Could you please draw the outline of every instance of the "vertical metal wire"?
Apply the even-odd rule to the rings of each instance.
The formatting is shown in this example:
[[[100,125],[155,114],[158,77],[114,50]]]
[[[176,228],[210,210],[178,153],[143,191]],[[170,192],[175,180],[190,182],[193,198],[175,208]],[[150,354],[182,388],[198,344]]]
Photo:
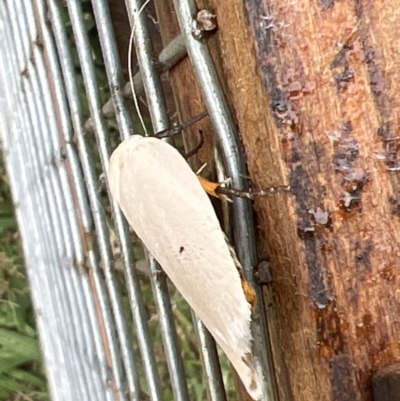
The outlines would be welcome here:
[[[144,309],[139,283],[132,267],[133,263],[132,252],[127,224],[117,205],[114,206],[119,211],[114,215],[121,242],[125,265],[125,275],[130,298],[131,309],[135,320],[139,345],[141,349],[143,363],[149,387],[150,396],[154,400],[162,400],[160,382],[156,364],[150,339],[149,331],[147,325],[147,318]],[[108,6],[104,0],[100,0],[93,3],[93,8],[96,20],[108,78],[114,103],[114,106],[122,140],[128,137],[132,134],[132,122],[121,91],[123,83],[122,72],[108,8]]]
[[[48,204],[45,191],[51,188],[50,175],[45,171],[41,171],[41,164],[39,160],[31,157],[30,149],[36,149],[37,145],[32,131],[33,123],[37,123],[37,111],[33,106],[35,98],[40,99],[40,95],[33,85],[37,85],[37,77],[33,64],[28,62],[29,53],[21,52],[19,61],[25,65],[25,76],[21,85],[17,84],[19,93],[22,99],[15,99],[17,104],[17,113],[24,116],[24,120],[17,119],[12,122],[15,129],[14,134],[20,136],[16,139],[21,146],[19,155],[22,163],[28,163],[30,169],[24,171],[28,193],[32,195],[30,199],[32,209],[40,216],[41,220],[37,227],[39,235],[47,235],[51,226],[50,213],[54,213],[54,204]],[[26,44],[30,43],[36,32],[29,32],[28,25],[23,14],[24,9],[20,1],[9,5],[12,26],[12,36],[10,42],[12,48],[26,49]],[[61,288],[52,286],[53,279],[52,275],[42,275],[43,280],[41,284],[46,292],[53,291],[52,296],[47,298],[51,307],[45,311],[47,320],[51,322],[54,332],[62,332],[65,327],[66,323],[62,315],[58,318],[55,312],[58,308],[62,312],[64,305],[60,302]],[[44,261],[51,266],[58,262],[56,248],[59,243],[59,238],[47,236],[47,241],[37,245],[41,247],[35,253],[39,256],[38,267],[32,266],[39,274]],[[65,369],[67,364],[63,348],[53,349],[61,342],[59,338],[55,338],[50,347],[61,360]],[[36,186],[30,187],[30,183],[35,181],[36,177],[41,177],[44,186]],[[23,136],[28,131],[28,138]],[[11,79],[8,76],[5,80]]]
[[[150,276],[153,292],[160,321],[160,325],[170,376],[174,396],[177,401],[185,401],[189,400],[187,382],[179,347],[170,299],[165,275],[160,272],[160,268],[152,255],[149,255],[150,269]],[[136,52],[145,90],[149,104],[149,109],[151,117],[153,128],[155,132],[160,131],[168,127],[169,122],[159,76],[152,61],[151,56],[153,52],[144,14],[138,14],[142,2],[125,0],[131,23],[131,27],[135,27],[133,34],[134,34]]]
[[[50,89],[47,81],[45,64],[38,47],[36,47],[33,52],[36,53],[35,62],[40,79],[38,89],[42,88],[44,97],[43,105],[46,106],[41,115],[43,129],[41,130],[42,142],[38,145],[45,149],[47,144],[53,144],[53,148],[49,149],[50,165],[47,167],[62,175],[62,182],[64,189],[60,187],[57,192],[53,192],[54,195],[59,194],[56,198],[59,204],[57,215],[60,219],[59,225],[55,229],[60,232],[64,232],[64,236],[69,238],[71,235],[71,229],[70,224],[74,224],[76,229],[76,217],[74,208],[71,197],[71,190],[68,185],[68,181],[64,163],[60,161],[60,143],[53,108],[53,101],[50,94]],[[81,371],[84,373],[81,380],[88,382],[93,381],[93,387],[90,393],[86,392],[86,396],[92,397],[96,393],[97,398],[102,399],[101,383],[98,379],[98,375],[93,375],[93,370],[87,368],[89,367],[84,358],[79,358],[79,355],[85,355],[87,343],[91,338],[87,332],[87,323],[80,319],[81,313],[76,313],[79,309],[80,305],[77,301],[76,297],[81,296],[81,290],[77,295],[73,289],[73,284],[71,275],[66,273],[64,265],[59,273],[63,278],[66,294],[70,300],[69,310],[67,312],[71,318],[71,330],[74,334],[74,340],[78,353],[77,357],[82,365]],[[68,246],[66,257],[68,262],[73,262],[74,254],[73,243],[70,239],[65,242]],[[48,122],[46,133],[45,122],[46,117]],[[69,209],[69,215],[62,212]],[[86,389],[86,385],[82,385],[82,389]],[[47,138],[51,138],[51,141],[45,139]],[[85,343],[81,342],[85,339]]]
[[[173,391],[175,400],[180,401],[185,401],[189,399],[187,383],[181,354],[173,315],[171,302],[168,290],[167,281],[166,277],[155,259],[149,253],[150,273],[151,284],[158,314],[165,352]]]
[[[125,0],[130,20],[131,27],[135,26],[134,32],[135,48],[138,61],[147,98],[149,101],[149,110],[154,131],[157,132],[167,128],[169,123],[164,96],[159,76],[156,70],[155,64],[152,59],[153,50],[146,22],[146,17],[144,13],[138,14],[143,2],[136,0]]]
[[[18,122],[11,111],[11,107],[20,109],[21,103],[18,94],[20,94],[20,86],[18,81],[20,69],[20,65],[23,64],[22,47],[20,47],[20,53],[10,51],[15,47],[15,39],[10,17],[13,15],[6,3],[2,2],[0,5],[0,12],[2,21],[1,30],[1,44],[2,52],[8,55],[8,59],[2,59],[2,67],[0,71],[0,81],[2,97],[2,110],[8,113],[9,119],[5,118],[5,114],[2,115],[1,125],[2,133],[2,143],[5,160],[9,173],[11,182],[19,182],[20,185],[12,186],[16,214],[22,234],[22,239],[26,238],[25,235],[29,235],[40,244],[38,228],[33,213],[24,213],[24,209],[29,212],[35,210],[30,207],[33,200],[33,197],[26,197],[26,189],[28,186],[28,178],[25,171],[20,145],[18,139],[19,131]],[[38,246],[31,254],[31,260],[35,262],[39,272],[42,265],[39,254],[41,250]],[[37,322],[39,330],[44,334],[43,323],[45,316],[40,315]],[[52,348],[51,344],[46,343],[42,346],[49,352]],[[39,299],[34,299],[36,309],[40,308],[41,303]],[[26,29],[21,32],[22,37],[27,35]],[[26,217],[32,217],[31,223]],[[24,247],[26,253],[29,247]],[[11,139],[15,139],[13,144]],[[14,138],[11,138],[11,132]]]
[[[35,65],[42,61],[34,42],[37,36],[32,19],[32,10],[28,1],[23,5],[21,1],[10,4],[6,21],[11,21],[10,31],[4,30],[9,36],[7,42],[3,42],[2,50],[8,51],[9,59],[3,59],[3,69],[2,86],[4,90],[3,94],[9,101],[4,102],[11,108],[6,115],[12,121],[2,121],[7,130],[2,133],[6,159],[11,175],[14,174],[14,198],[18,201],[17,214],[24,240],[31,236],[38,241],[25,241],[25,252],[27,259],[35,262],[28,265],[28,272],[32,285],[36,290],[35,305],[39,316],[38,326],[42,333],[43,347],[47,352],[49,377],[56,377],[58,373],[69,376],[71,380],[82,381],[76,375],[76,369],[70,369],[71,358],[67,358],[67,350],[61,346],[63,341],[72,342],[77,340],[78,331],[68,329],[71,325],[71,313],[65,313],[68,306],[65,302],[66,288],[62,285],[63,281],[55,279],[55,275],[64,272],[55,270],[55,266],[62,266],[69,263],[67,256],[69,241],[65,236],[67,232],[60,230],[56,216],[59,210],[61,197],[58,173],[44,159],[47,153],[39,152],[38,157],[32,157],[32,150],[44,150],[43,143],[47,127],[43,122],[42,114],[44,110],[41,106],[45,104],[45,87],[42,91],[43,82]],[[56,392],[53,380],[52,392],[57,398],[61,395],[74,396],[85,396],[85,389],[71,389],[63,385],[70,380],[65,380]],[[17,53],[18,60],[11,58],[16,48],[24,51]],[[53,236],[47,235],[52,231],[57,233]],[[48,336],[49,331],[53,333],[54,337]],[[56,195],[50,198],[46,194]]]
[[[106,284],[110,295],[115,317],[120,324],[118,332],[123,345],[127,346],[127,333],[125,324],[121,322],[122,316],[121,302],[116,294],[115,281],[110,267],[111,253],[104,213],[98,198],[93,166],[88,148],[84,138],[84,134],[82,130],[83,123],[81,115],[81,108],[74,70],[68,43],[57,4],[54,0],[49,0],[48,4],[50,13],[50,18],[57,45],[60,60],[72,119],[72,123],[77,143],[90,201],[90,208],[94,218],[102,260],[103,268],[106,274]],[[98,260],[96,255],[90,251],[88,260],[103,320],[101,326],[105,332],[107,344],[102,344],[108,348],[113,375],[111,380],[120,400],[126,399],[124,385],[124,379],[114,328],[113,320],[98,266]],[[129,390],[133,399],[140,399],[140,388],[135,369],[132,369],[132,356],[129,352],[124,354],[129,378]],[[92,235],[92,228],[90,220],[86,219],[88,226],[84,227],[87,236]],[[66,141],[70,143],[73,141],[73,135],[69,132]]]
[[[161,400],[162,396],[159,378],[147,324],[147,319],[141,294],[140,286],[133,268],[133,259],[131,243],[128,231],[128,226],[117,204],[114,202],[113,206],[114,210],[114,216],[121,243],[122,253],[124,258],[126,283],[129,293],[131,308],[135,321],[138,340],[141,351],[142,359],[152,400]],[[120,133],[123,140],[132,134],[132,122],[124,99],[121,92],[123,84],[122,72],[114,35],[110,18],[108,6],[104,0],[100,0],[93,3],[93,8],[97,25],[105,63],[108,78]]]
[[[192,34],[192,22],[197,10],[193,0],[173,0],[180,27],[185,40],[187,50],[197,76],[210,117],[215,127],[224,157],[226,167],[234,187],[243,190],[247,189],[245,164],[240,151],[237,132],[225,97],[221,89],[219,82],[207,45],[202,41],[196,40]],[[234,229],[236,249],[247,279],[254,284],[252,273],[256,260],[254,232],[250,205],[249,201],[242,199],[234,199],[233,204],[235,225]],[[265,329],[266,325],[262,302],[259,302],[260,306],[258,311],[253,314],[252,329],[254,340],[254,352],[255,364],[260,377],[264,377],[263,384],[263,392],[266,400],[271,401],[277,400],[277,393],[268,336]],[[255,286],[259,300],[262,299],[261,291]]]
[[[47,279],[50,283],[54,283],[52,290],[56,300],[55,310],[58,310],[59,316],[55,318],[61,327],[59,333],[64,332],[64,339],[68,343],[72,343],[76,341],[75,334],[66,328],[73,326],[70,320],[72,315],[67,303],[61,300],[65,297],[64,288],[60,284],[60,280],[57,280],[57,274],[62,275],[62,272],[57,272],[56,268],[61,265],[59,258],[64,252],[62,245],[60,236],[62,223],[58,218],[57,206],[55,205],[56,195],[51,198],[46,197],[46,193],[51,193],[56,194],[57,190],[52,182],[52,167],[48,166],[48,170],[40,173],[39,169],[46,164],[46,158],[45,150],[42,143],[40,143],[39,130],[33,129],[26,140],[26,158],[36,156],[33,160],[33,167],[36,171],[34,173],[43,177],[43,191],[39,191],[40,200],[37,201],[38,210],[42,209],[41,216],[44,222],[45,226],[41,234],[42,238],[46,239],[47,248],[44,252],[49,256],[47,274]],[[29,133],[29,127],[41,127],[40,134],[47,129],[41,111],[36,106],[36,101],[43,102],[38,92],[36,71],[33,66],[29,66],[27,71],[30,78],[24,81],[24,88],[25,94],[32,92],[35,96],[36,100],[28,96],[27,108],[25,113],[28,123],[26,128]],[[83,382],[83,377],[76,377],[76,372],[68,367],[69,363],[68,352],[64,347],[62,349],[67,367],[66,369],[72,377],[70,379],[74,379],[79,384],[78,388],[85,389]],[[77,388],[70,390],[77,396],[79,396]],[[34,149],[36,152],[29,152],[29,149]],[[45,137],[48,138],[48,133],[44,132]],[[88,395],[84,391],[82,395]],[[51,287],[49,284],[49,292]]]
[[[73,263],[76,271],[83,271],[85,264],[85,259],[80,229],[78,220],[82,221],[85,229],[90,231],[91,221],[89,207],[87,203],[82,175],[75,146],[72,143],[72,130],[63,82],[56,55],[56,51],[46,19],[44,1],[35,1],[37,19],[45,51],[46,58],[45,62],[47,66],[43,71],[47,71],[50,76],[49,82],[52,82],[52,92],[54,107],[53,117],[55,118],[52,128],[53,134],[57,132],[55,126],[58,122],[63,145],[54,146],[59,164],[62,168],[64,164],[61,153],[65,152],[72,175],[72,183],[75,188],[74,192],[76,204],[72,198],[72,192],[68,182],[67,171],[63,174],[64,196],[68,204],[68,220],[71,224],[72,240],[74,246]],[[73,315],[81,316],[80,322],[73,325],[72,330],[78,325],[83,328],[85,340],[88,344],[82,353],[89,361],[84,365],[91,372],[92,378],[88,383],[95,383],[102,389],[107,381],[106,357],[100,335],[100,329],[96,314],[95,307],[88,277],[84,275],[71,274],[72,280],[68,293],[76,295],[76,301],[73,305]],[[109,400],[114,399],[110,388],[103,391],[97,389],[98,399],[105,399]],[[89,250],[88,266],[96,263],[93,252]],[[89,393],[93,399],[94,393],[89,384]],[[80,210],[79,219],[76,214]]]
[[[83,265],[82,245],[78,242],[79,234],[78,223],[76,213],[71,195],[66,168],[61,158],[61,147],[53,105],[53,101],[47,79],[45,62],[41,56],[41,52],[37,46],[34,51],[37,55],[35,63],[43,91],[44,98],[42,104],[46,106],[42,116],[42,122],[48,121],[48,134],[51,141],[44,140],[43,132],[36,132],[37,137],[42,139],[41,147],[46,148],[46,143],[52,146],[49,156],[51,157],[50,164],[50,169],[56,169],[60,175],[61,181],[58,199],[59,205],[57,214],[60,218],[59,224],[54,229],[64,233],[63,243],[69,245],[66,257],[69,265],[75,263],[74,258],[77,258],[79,264]],[[83,290],[75,274],[72,276],[66,272],[63,265],[60,272],[58,268],[58,274],[62,276],[62,280],[57,281],[65,283],[65,298],[69,300],[68,316],[72,319],[67,329],[74,334],[74,341],[78,346],[79,352],[76,359],[81,362],[80,370],[83,374],[79,381],[83,382],[80,387],[85,390],[85,395],[92,398],[105,399],[102,383],[98,374],[94,374],[93,366],[87,363],[81,355],[92,355],[96,353],[100,359],[103,351],[99,348],[94,349],[93,332],[98,330],[98,323],[91,322],[88,318],[84,303]],[[42,28],[41,33],[42,40],[51,48],[50,39],[47,34]],[[37,16],[41,11],[42,22],[44,17],[44,10],[36,8]],[[93,301],[89,303],[93,309]],[[89,362],[96,363],[96,359]],[[69,213],[63,213],[64,209]]]
[[[86,31],[80,2],[75,0],[68,0],[67,2],[76,44],[80,61],[85,88],[88,96],[88,100],[91,117],[94,123],[97,142],[103,171],[108,171],[108,160],[111,152],[108,140],[108,134],[107,129],[100,112],[101,108],[100,98],[93,63],[91,56],[91,51]],[[104,272],[114,314],[117,330],[130,396],[135,399],[140,399],[140,384],[139,377],[133,356],[132,348],[130,342],[127,324],[124,316],[123,307],[112,266],[112,255],[104,211],[101,211],[101,215],[95,216],[95,222]],[[127,238],[127,227],[116,202],[112,200],[111,204],[118,227],[124,234]],[[133,261],[129,261],[131,267]],[[130,247],[127,241],[126,246]],[[126,124],[129,122],[125,119]]]
[[[195,331],[200,344],[200,354],[202,361],[206,385],[208,393],[208,397],[210,401],[225,401],[227,400],[222,374],[220,367],[218,354],[216,344],[213,338],[207,329],[195,313],[192,310],[192,319],[194,323]]]

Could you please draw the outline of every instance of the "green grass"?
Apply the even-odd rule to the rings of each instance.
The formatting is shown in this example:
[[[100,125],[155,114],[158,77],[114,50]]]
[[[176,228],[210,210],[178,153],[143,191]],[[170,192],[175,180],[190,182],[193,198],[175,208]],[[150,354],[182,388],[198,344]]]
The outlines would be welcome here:
[[[48,400],[47,386],[42,361],[39,344],[36,332],[34,314],[31,302],[28,283],[24,267],[21,248],[17,226],[13,212],[12,202],[6,174],[0,156],[0,304],[0,401],[7,401],[28,400],[37,401]]]

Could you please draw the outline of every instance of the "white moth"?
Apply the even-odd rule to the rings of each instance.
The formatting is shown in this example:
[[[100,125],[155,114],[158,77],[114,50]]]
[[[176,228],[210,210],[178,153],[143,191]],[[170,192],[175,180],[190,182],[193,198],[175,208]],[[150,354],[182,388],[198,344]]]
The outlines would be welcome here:
[[[134,135],[120,144],[111,156],[108,177],[111,192],[131,226],[202,321],[230,360],[252,398],[258,400],[263,397],[260,382],[252,361],[250,319],[251,321],[251,307],[246,299],[239,274],[211,203],[195,174],[177,150],[168,144],[158,139]]]

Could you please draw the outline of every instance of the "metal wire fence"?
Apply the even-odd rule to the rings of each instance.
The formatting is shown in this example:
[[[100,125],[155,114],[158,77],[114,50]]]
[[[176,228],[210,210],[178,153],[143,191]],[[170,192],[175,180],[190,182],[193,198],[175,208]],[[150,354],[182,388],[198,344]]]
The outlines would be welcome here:
[[[13,0],[0,3],[0,125],[3,150],[12,188],[51,394],[53,400],[177,400],[204,399],[205,390],[196,391],[188,380],[187,361],[177,328],[170,285],[154,259],[149,256],[149,267],[143,275],[135,264],[138,254],[129,228],[116,203],[108,198],[100,176],[108,167],[108,161],[117,130],[123,140],[134,132],[134,122],[126,98],[132,94],[124,82],[107,3],[103,0],[93,1],[91,5],[105,70],[106,83],[100,82],[93,50],[88,33],[86,15],[79,0],[68,0],[66,6],[55,0]],[[152,48],[146,20],[143,14],[136,19],[135,46],[140,71],[135,77],[136,90],[144,87],[154,132],[168,128],[169,122],[159,75],[188,53],[203,93],[205,103],[220,143],[225,166],[235,188],[246,189],[244,162],[239,150],[236,130],[206,45],[192,36],[192,17],[195,13],[194,2],[187,0],[174,1],[182,34],[158,55],[158,69],[152,61]],[[198,342],[195,353],[201,357],[203,371],[198,373],[209,399],[221,401],[235,397],[225,389],[216,345],[201,323],[193,316]],[[237,252],[248,279],[252,281],[252,269],[256,261],[250,204],[242,198],[233,200],[234,234]],[[254,316],[253,327],[255,362],[263,380],[265,400],[276,400],[263,313],[260,309]],[[136,16],[142,2],[126,0],[129,15]],[[144,285],[152,288],[152,300],[144,292]],[[156,325],[150,324],[152,309],[156,317]],[[154,332],[161,333],[162,348]],[[160,358],[168,365],[164,372]],[[114,124],[106,119],[115,116]],[[113,245],[118,237],[118,249]]]

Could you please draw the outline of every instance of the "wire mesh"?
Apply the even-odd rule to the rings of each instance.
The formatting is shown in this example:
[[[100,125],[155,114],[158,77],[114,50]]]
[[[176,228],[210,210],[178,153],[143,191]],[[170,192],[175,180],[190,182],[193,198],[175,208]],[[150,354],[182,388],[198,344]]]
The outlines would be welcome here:
[[[107,171],[112,146],[118,141],[113,133],[118,132],[121,140],[130,136],[137,127],[126,98],[132,94],[129,86],[125,85],[107,2],[103,0],[92,1],[91,12],[101,51],[94,56],[84,3],[78,0],[67,0],[65,5],[56,0],[13,0],[0,3],[0,45],[2,50],[0,76],[0,127],[4,153],[13,193],[50,389],[53,400],[174,400],[204,399],[204,388],[197,390],[190,385],[176,320],[175,300],[166,277],[150,254],[144,280],[139,268],[132,234],[116,202],[107,197],[107,185],[102,184],[102,172]],[[205,43],[192,37],[191,20],[196,11],[191,0],[175,0],[175,6],[182,34],[160,53],[158,67],[152,62],[152,46],[144,14],[137,15],[142,2],[125,0],[134,30],[139,71],[134,78],[136,92],[145,91],[154,132],[169,128],[169,119],[159,76],[188,53],[203,92],[205,102],[221,146],[225,166],[235,188],[246,190],[244,160],[239,150],[237,133]],[[214,341],[197,317],[192,316],[199,344],[195,351],[201,358],[208,399],[215,401],[233,399],[234,391],[227,394]],[[247,280],[252,281],[252,269],[256,260],[250,204],[244,198],[233,201],[235,243]],[[253,329],[256,365],[264,384],[265,399],[275,401],[276,395],[263,313],[261,309],[254,317]],[[163,344],[162,353],[150,327],[149,302],[153,303]],[[107,80],[101,83],[96,63],[100,56]],[[149,301],[143,287],[146,280],[153,293],[153,300]],[[168,374],[161,368],[160,351],[168,367]],[[113,236],[115,231],[119,246],[116,253]],[[106,119],[115,116],[115,124]]]

